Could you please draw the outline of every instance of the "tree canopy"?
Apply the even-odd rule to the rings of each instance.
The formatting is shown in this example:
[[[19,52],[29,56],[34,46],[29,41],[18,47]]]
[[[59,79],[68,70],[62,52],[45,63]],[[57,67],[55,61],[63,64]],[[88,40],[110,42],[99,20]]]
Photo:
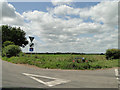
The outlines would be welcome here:
[[[5,41],[2,46],[3,47],[5,47],[9,45],[14,45],[14,42],[9,41]]]
[[[18,28],[9,26],[7,25],[3,25],[1,26],[2,28],[2,45],[5,41],[9,41],[14,42],[15,45],[22,46],[22,47],[27,45],[28,43],[28,42],[25,36],[27,34],[22,30],[21,29],[19,26]]]

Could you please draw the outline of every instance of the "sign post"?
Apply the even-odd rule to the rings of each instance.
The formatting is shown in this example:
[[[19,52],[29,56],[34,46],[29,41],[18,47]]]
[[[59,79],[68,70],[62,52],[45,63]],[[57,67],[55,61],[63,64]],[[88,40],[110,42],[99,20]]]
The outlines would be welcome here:
[[[34,37],[29,36],[30,41],[31,41],[29,45],[30,46],[29,50],[31,53],[31,55],[34,50],[33,46],[34,48],[34,43],[31,42],[34,40]]]

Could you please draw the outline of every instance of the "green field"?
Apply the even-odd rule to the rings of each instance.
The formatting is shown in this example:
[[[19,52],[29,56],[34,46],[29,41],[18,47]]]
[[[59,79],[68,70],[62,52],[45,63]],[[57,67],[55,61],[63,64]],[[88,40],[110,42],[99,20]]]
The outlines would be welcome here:
[[[69,54],[57,55],[51,55],[53,54],[49,55],[45,54],[44,55],[40,54],[33,55],[27,54],[23,54],[17,57],[10,57],[12,58],[3,57],[2,59],[6,61],[18,64],[25,64],[34,65],[41,68],[45,68],[58,69],[75,69],[80,70],[89,69],[87,70],[100,69],[107,68],[118,67],[118,59],[107,60],[105,57],[105,55],[73,55]],[[78,59],[79,62],[77,62],[75,58],[82,58],[80,57],[85,57],[86,61],[87,62],[82,62],[81,59]],[[75,62],[72,61],[75,60]]]

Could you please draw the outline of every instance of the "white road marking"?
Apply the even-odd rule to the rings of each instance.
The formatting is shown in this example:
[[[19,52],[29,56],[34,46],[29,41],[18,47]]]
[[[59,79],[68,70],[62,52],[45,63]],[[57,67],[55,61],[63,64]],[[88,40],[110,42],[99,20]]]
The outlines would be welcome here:
[[[70,82],[70,80],[65,80],[57,78],[50,77],[37,75],[25,73],[21,73],[37,81],[38,82],[50,87],[54,86],[59,84],[66,83]],[[38,77],[50,79],[54,79],[54,80],[49,82],[45,82],[35,77]]]
[[[117,78],[115,79],[120,79],[118,78],[119,76],[118,69],[115,69],[115,75]]]

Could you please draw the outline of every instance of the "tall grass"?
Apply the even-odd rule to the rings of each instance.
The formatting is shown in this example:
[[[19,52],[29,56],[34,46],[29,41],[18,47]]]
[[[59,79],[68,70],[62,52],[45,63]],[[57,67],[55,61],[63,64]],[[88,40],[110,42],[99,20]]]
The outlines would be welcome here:
[[[18,63],[21,64],[28,64],[37,66],[41,68],[47,68],[56,69],[54,68],[59,69],[77,69],[81,70],[88,69],[98,69],[107,68],[118,67],[118,59],[108,60],[106,60],[105,55],[73,55],[69,54],[63,55],[36,55],[38,54],[34,55],[31,55],[27,54],[29,55],[24,55],[17,57],[13,57],[9,58],[3,57],[3,60],[7,60],[6,61],[18,64]],[[88,62],[83,62],[85,63],[81,62],[82,63],[73,62],[71,61],[75,60],[76,57],[81,58],[81,57],[85,57],[86,60],[88,60]]]

